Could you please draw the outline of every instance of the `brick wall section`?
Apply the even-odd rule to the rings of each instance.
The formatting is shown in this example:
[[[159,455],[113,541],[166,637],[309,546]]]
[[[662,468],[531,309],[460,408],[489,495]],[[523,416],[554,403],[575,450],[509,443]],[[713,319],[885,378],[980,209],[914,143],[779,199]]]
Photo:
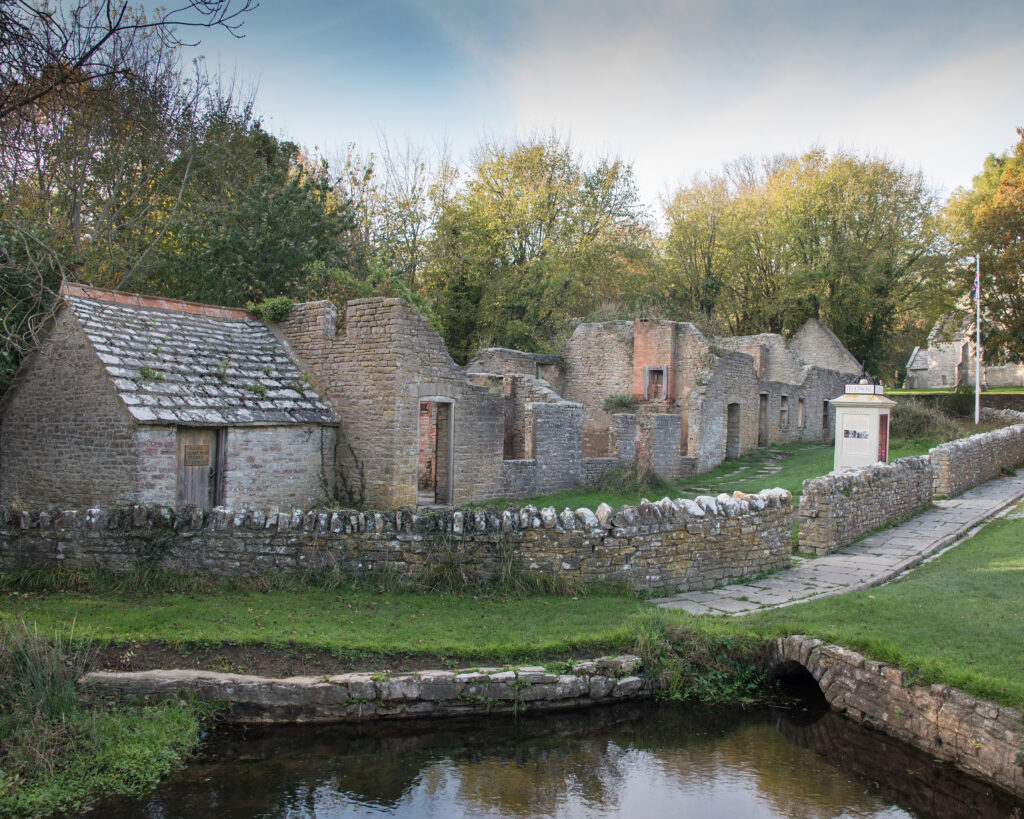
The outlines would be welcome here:
[[[308,507],[329,497],[334,478],[335,429],[312,424],[275,427],[246,427],[229,429],[226,435],[226,447],[223,505],[229,506],[277,504],[287,506]]]
[[[539,377],[546,381],[556,393],[562,394],[564,390],[564,361],[561,356],[547,354],[531,353],[505,348],[486,348],[478,353],[464,368],[467,373],[487,373],[499,375],[526,375],[532,377]]]
[[[1024,769],[1016,758],[1024,743],[1024,725],[1020,711],[974,698],[954,688],[938,684],[929,686],[917,685],[902,670],[867,659],[853,651],[797,635],[772,642],[767,659],[768,666],[784,673],[799,665],[814,677],[831,707],[849,718],[918,748],[938,759],[952,764],[964,772],[1006,790],[1020,798],[1024,796]]]
[[[412,577],[438,561],[457,560],[468,575],[487,579],[510,560],[526,572],[587,582],[624,582],[637,589],[696,589],[759,574],[789,565],[791,550],[791,494],[783,490],[767,490],[759,494],[648,503],[615,511],[603,504],[596,512],[510,507],[505,509],[467,510],[420,516],[402,510],[386,513],[279,511],[190,510],[180,515],[165,507],[38,513],[3,510],[0,532],[0,567],[4,570],[43,564],[125,571],[139,564],[177,571],[203,572],[222,577],[253,575],[270,570],[293,571],[335,566],[355,575],[390,570]]]
[[[816,554],[828,554],[895,520],[912,515],[929,505],[932,499],[933,473],[930,461],[927,455],[900,459],[891,464],[877,464],[867,467],[805,480],[799,510],[799,549]]]
[[[681,434],[681,420],[679,415],[670,413],[653,413],[640,416],[640,435],[643,442],[643,457],[654,471],[663,477],[672,479],[680,477],[680,464],[679,445]]]
[[[5,401],[3,423],[0,427],[0,502],[7,504],[65,504],[71,506],[116,505],[134,502],[136,474],[136,425],[118,395],[99,358],[70,309],[62,308],[51,328],[46,343],[35,352]]]
[[[632,393],[637,400],[645,401],[645,372],[648,367],[665,368],[665,391],[667,395],[665,399],[652,398],[649,400],[670,403],[674,397],[674,368],[676,333],[676,324],[672,322],[637,319],[633,324],[633,360]]]
[[[997,476],[1005,469],[1011,469],[1024,462],[1024,423],[943,444],[930,450],[929,455],[934,473],[934,494],[938,497],[955,497],[970,488]]]
[[[419,404],[422,397],[445,397],[454,401],[454,504],[500,497],[504,489],[502,464],[504,423],[503,396],[471,383],[450,357],[441,338],[415,309],[400,299],[373,298],[349,301],[346,309],[344,334],[335,332],[336,310],[328,301],[297,305],[277,327],[283,338],[327,394],[341,419],[342,450],[353,449],[359,462],[341,461],[346,481],[362,481],[366,504],[390,508],[415,505],[419,450]]]

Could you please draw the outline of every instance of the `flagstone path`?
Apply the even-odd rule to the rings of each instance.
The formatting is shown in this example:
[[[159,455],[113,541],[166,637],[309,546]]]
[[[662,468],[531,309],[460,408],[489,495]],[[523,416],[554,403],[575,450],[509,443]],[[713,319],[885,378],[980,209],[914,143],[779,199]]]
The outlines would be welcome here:
[[[734,615],[784,606],[876,586],[889,581],[940,552],[960,542],[989,520],[1016,504],[1024,495],[1024,472],[1023,468],[1019,475],[994,479],[952,499],[935,501],[934,507],[903,524],[876,532],[830,555],[815,558],[794,554],[792,567],[746,583],[736,583],[710,590],[694,591],[652,600],[654,604],[667,609],[681,609],[696,614]]]

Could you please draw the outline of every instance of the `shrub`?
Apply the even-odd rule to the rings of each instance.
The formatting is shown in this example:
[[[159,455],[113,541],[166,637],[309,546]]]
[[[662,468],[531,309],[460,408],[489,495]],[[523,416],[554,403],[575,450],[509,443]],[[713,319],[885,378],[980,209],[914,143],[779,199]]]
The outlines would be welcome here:
[[[607,472],[598,487],[600,491],[618,494],[635,494],[651,491],[661,493],[666,493],[673,490],[673,485],[652,469],[650,465],[639,461],[624,461],[611,469]]]
[[[251,302],[246,303],[246,309],[263,320],[269,322],[278,322],[288,315],[294,306],[294,302],[286,296],[276,296],[257,303]]]
[[[611,413],[622,413],[633,412],[637,407],[639,403],[635,396],[628,394],[613,394],[606,397],[602,405],[602,409],[606,412]]]
[[[891,424],[893,437],[905,440],[936,439],[941,440],[950,440],[958,436],[959,431],[955,420],[941,408],[928,401],[921,401],[909,396],[903,396],[892,411]]]

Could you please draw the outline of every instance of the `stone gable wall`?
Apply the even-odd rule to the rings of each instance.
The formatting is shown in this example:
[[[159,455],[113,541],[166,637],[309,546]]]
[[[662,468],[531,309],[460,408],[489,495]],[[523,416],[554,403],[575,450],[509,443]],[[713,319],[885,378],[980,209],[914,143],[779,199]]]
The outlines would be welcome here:
[[[564,353],[566,368],[564,397],[568,400],[581,403],[584,409],[583,455],[587,458],[615,455],[610,449],[609,435],[610,417],[601,407],[608,396],[615,394],[631,394],[633,374],[633,322],[617,322],[580,324],[567,343]]]
[[[789,347],[806,364],[849,375],[860,375],[861,366],[829,328],[816,320],[810,319],[796,332],[790,341]]]
[[[929,455],[934,473],[934,494],[938,497],[954,497],[972,487],[997,476],[1004,470],[1011,469],[1024,462],[1024,423],[943,444],[930,450]]]
[[[400,299],[375,298],[351,300],[346,308],[344,334],[336,333],[336,310],[327,302],[297,305],[277,327],[285,340],[323,388],[340,415],[343,457],[339,464],[343,484],[361,484],[365,503],[387,507],[415,505],[419,455],[419,403],[424,397],[442,397],[453,401],[454,455],[453,502],[457,504],[499,497],[504,489],[502,462],[504,430],[503,395],[470,383],[448,353],[441,338],[415,309]]]
[[[791,553],[791,495],[783,490],[766,490],[758,494],[643,503],[638,507],[563,510],[510,507],[417,515],[405,509],[394,512],[312,512],[271,510],[212,510],[135,507],[113,510],[30,512],[4,509],[0,523],[0,570],[43,565],[124,571],[140,566],[226,577],[254,575],[262,572],[337,569],[356,575],[388,570],[412,577],[437,564],[456,564],[469,576],[487,579],[512,563],[525,572],[586,582],[624,582],[637,589],[701,589],[788,566]]]
[[[835,473],[804,481],[799,510],[799,550],[816,554],[828,554],[895,520],[915,514],[930,504],[932,499],[933,472],[930,460],[926,455],[901,459],[890,464],[877,464],[861,469]]]
[[[126,409],[96,353],[70,309],[62,308],[41,347],[34,352],[7,398],[0,433],[0,501],[5,504],[120,505],[136,501],[137,448],[136,425]]]

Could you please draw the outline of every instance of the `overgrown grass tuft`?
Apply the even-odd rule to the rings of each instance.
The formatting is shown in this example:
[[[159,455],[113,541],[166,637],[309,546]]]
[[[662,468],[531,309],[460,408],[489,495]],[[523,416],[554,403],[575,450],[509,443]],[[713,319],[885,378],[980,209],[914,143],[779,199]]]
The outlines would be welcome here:
[[[73,630],[56,629],[51,637],[42,635],[37,627],[20,622],[0,623],[0,816],[38,816],[60,811],[79,810],[98,797],[110,793],[138,794],[143,792],[177,767],[197,744],[200,724],[193,706],[171,703],[146,708],[92,707],[80,704],[75,680],[84,672],[91,654],[91,643],[75,638]]]
[[[675,490],[672,482],[664,478],[652,469],[650,465],[639,461],[630,461],[619,464],[606,473],[598,487],[598,491],[615,495],[646,493],[657,495],[664,495]]]
[[[672,615],[660,609],[649,609],[635,615],[628,624],[635,634],[634,652],[642,659],[646,672],[658,679],[660,696],[675,700],[696,701],[709,704],[750,704],[765,700],[767,693],[764,676],[757,663],[760,641],[754,638],[706,627],[698,620],[690,620]]]

